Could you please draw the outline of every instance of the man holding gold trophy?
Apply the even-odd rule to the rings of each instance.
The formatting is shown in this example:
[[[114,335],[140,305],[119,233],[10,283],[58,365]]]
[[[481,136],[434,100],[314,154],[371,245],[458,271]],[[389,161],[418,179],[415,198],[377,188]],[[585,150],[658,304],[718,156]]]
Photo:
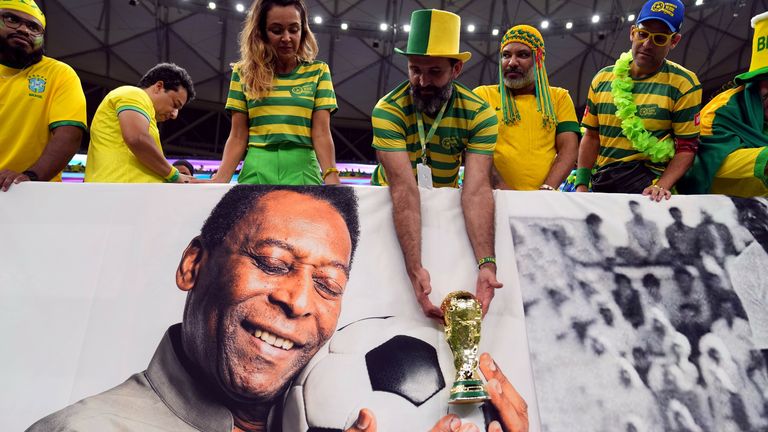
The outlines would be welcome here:
[[[425,9],[412,12],[407,48],[395,51],[407,57],[409,79],[383,97],[373,110],[374,147],[381,162],[373,174],[373,185],[389,185],[393,204],[393,217],[406,268],[420,306],[426,316],[445,323],[446,338],[454,357],[457,378],[451,389],[449,404],[467,404],[489,402],[498,412],[498,419],[487,424],[488,432],[528,432],[527,404],[504,375],[489,354],[479,352],[481,322],[494,296],[494,290],[503,287],[496,277],[496,263],[494,249],[494,205],[490,179],[498,122],[492,108],[471,90],[455,81],[472,54],[460,51],[460,16],[443,10]],[[431,284],[430,275],[421,263],[421,217],[419,188],[458,187],[459,166],[466,165],[461,202],[469,239],[477,261],[478,270],[476,296],[463,290],[450,293],[439,308],[430,301]],[[431,431],[473,432],[479,430],[475,424],[463,422],[452,414],[442,418]],[[483,384],[478,367],[488,382]]]

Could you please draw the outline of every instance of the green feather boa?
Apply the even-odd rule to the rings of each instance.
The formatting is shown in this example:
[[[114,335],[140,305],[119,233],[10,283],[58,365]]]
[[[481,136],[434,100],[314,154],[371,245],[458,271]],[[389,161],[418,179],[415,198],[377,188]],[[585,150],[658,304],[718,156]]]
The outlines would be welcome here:
[[[643,119],[637,116],[637,107],[634,102],[632,91],[634,83],[629,73],[633,54],[629,51],[622,54],[616,62],[613,71],[615,78],[611,85],[611,92],[617,109],[615,114],[621,121],[622,132],[630,141],[635,149],[646,155],[653,162],[668,162],[675,154],[674,141],[669,138],[660,141],[645,129]]]

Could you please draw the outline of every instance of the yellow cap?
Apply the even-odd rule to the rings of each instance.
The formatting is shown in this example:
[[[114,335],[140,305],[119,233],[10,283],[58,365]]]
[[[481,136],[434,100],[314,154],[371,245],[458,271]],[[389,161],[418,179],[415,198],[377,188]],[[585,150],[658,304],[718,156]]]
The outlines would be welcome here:
[[[768,74],[768,12],[764,12],[752,18],[751,25],[755,30],[753,36],[752,52],[750,68],[748,72],[735,76],[736,83],[740,84],[766,74]]]
[[[14,10],[25,13],[33,17],[39,21],[44,29],[46,25],[46,20],[42,11],[35,2],[34,0],[0,0],[0,9]]]

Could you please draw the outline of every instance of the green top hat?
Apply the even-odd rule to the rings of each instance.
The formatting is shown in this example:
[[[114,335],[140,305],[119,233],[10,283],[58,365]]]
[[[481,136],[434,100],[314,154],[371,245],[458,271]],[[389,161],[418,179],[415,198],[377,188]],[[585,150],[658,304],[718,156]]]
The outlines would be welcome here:
[[[768,12],[764,12],[752,18],[751,25],[755,29],[753,37],[752,54],[750,67],[749,71],[736,76],[734,80],[739,85],[757,78],[764,79],[768,79]]]
[[[459,16],[450,12],[434,9],[425,9],[412,12],[410,24],[410,30],[406,50],[394,49],[398,53],[406,55],[416,55],[451,58],[466,62],[471,58],[471,52],[459,52],[461,21]]]

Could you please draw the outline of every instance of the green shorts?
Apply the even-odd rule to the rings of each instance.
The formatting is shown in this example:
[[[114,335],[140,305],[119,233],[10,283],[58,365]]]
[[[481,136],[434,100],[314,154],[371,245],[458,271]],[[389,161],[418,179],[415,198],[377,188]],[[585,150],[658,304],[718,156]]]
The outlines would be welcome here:
[[[291,185],[319,185],[323,184],[316,155],[313,148],[291,144],[282,144],[263,147],[249,146],[245,158],[242,169],[238,177],[238,184],[268,184]]]

